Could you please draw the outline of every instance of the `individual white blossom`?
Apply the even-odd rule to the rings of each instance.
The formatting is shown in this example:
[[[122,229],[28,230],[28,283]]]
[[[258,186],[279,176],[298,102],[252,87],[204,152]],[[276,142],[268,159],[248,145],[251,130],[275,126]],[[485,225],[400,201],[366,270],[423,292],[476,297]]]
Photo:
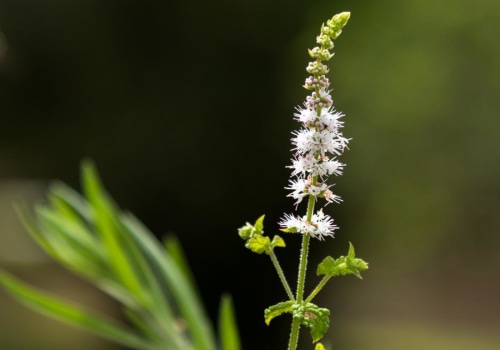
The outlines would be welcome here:
[[[286,230],[290,230],[296,232],[304,234],[308,234],[315,238],[322,240],[327,236],[333,237],[334,232],[338,227],[334,224],[334,220],[328,215],[324,214],[322,209],[312,216],[311,221],[307,221],[306,216],[301,217],[297,217],[292,214],[285,214],[284,218],[279,223],[282,228]]]

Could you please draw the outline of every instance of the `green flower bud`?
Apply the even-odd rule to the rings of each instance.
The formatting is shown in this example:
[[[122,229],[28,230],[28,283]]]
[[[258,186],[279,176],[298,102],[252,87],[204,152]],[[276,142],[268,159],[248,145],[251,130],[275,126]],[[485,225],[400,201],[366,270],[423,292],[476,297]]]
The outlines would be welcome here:
[[[322,61],[328,61],[333,55],[326,49],[318,47],[316,47],[311,50],[310,49],[308,50],[309,54],[312,58],[317,58],[321,60]]]
[[[328,72],[328,67],[325,65],[321,63],[315,62],[309,62],[308,66],[306,69],[308,73],[315,75],[320,75],[327,74]]]
[[[317,44],[322,45],[320,46],[326,49],[331,49],[334,47],[334,43],[333,42],[330,38],[330,35],[328,35],[320,34],[316,39]]]
[[[344,26],[346,25],[350,17],[350,12],[345,12],[338,14],[334,15],[332,19],[327,21],[327,26],[333,31],[332,35],[330,35],[332,39],[337,39],[340,35]]]
[[[254,228],[250,223],[246,223],[245,226],[242,227],[238,229],[238,233],[241,238],[245,240],[247,240],[251,237],[253,230],[254,232]]]

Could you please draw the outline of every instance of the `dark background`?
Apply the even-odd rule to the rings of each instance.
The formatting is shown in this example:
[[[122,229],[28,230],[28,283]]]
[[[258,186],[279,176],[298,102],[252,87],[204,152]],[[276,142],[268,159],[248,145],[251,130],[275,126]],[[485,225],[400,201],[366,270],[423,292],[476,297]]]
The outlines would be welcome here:
[[[346,1],[222,0],[213,1],[93,0],[0,0],[0,264],[38,285],[113,314],[117,311],[113,303],[78,279],[71,278],[32,248],[15,218],[10,204],[16,197],[37,198],[48,180],[58,178],[77,188],[80,159],[90,156],[96,163],[107,188],[121,206],[133,212],[160,237],[171,231],[178,235],[189,258],[208,311],[215,318],[220,294],[229,291],[235,300],[244,349],[285,349],[291,319],[277,318],[269,328],[263,322],[263,308],[286,298],[269,260],[245,249],[235,229],[265,213],[267,233],[275,234],[279,217],[295,208],[284,189],[289,179],[290,132],[299,126],[292,119],[295,107],[305,99],[304,83],[308,48],[313,48],[321,23],[340,11],[352,11],[351,20],[336,44],[330,72],[335,106],[346,114],[344,134],[353,138],[348,152],[341,158],[347,165],[344,176],[336,179],[334,191],[345,199],[341,205],[329,205],[326,210],[340,227],[335,239],[311,244],[309,289],[315,285],[314,266],[327,255],[345,254],[350,240],[356,246],[358,255],[371,263],[362,282],[352,277],[334,279],[320,295],[318,303],[332,308],[331,328],[327,337],[336,349],[499,349],[500,343],[499,211],[500,207],[500,99],[500,4],[497,0],[453,1],[413,0]],[[0,349],[118,349],[118,347],[25,310],[0,293]],[[290,281],[295,281],[300,237],[286,235],[287,248],[278,252]],[[309,336],[304,332],[303,349],[311,349]]]

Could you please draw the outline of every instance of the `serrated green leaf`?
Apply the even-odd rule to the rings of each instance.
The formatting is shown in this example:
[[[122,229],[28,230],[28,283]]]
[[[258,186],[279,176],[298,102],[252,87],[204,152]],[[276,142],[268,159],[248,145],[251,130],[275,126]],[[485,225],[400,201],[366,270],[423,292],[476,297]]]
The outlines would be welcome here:
[[[279,247],[284,247],[286,246],[285,242],[280,236],[276,235],[275,235],[271,243],[272,248]]]
[[[264,310],[265,322],[268,326],[269,325],[272,319],[284,313],[290,313],[293,305],[294,305],[294,301],[288,301],[284,302],[281,302],[272,306]]]
[[[318,265],[317,272],[318,275],[325,275],[333,277],[343,275],[352,274],[361,279],[360,272],[368,269],[368,264],[361,259],[355,257],[355,253],[353,245],[350,242],[350,245],[347,257],[342,256],[336,259],[332,258],[330,256],[326,258]]]
[[[221,299],[219,311],[219,334],[220,342],[222,349],[220,350],[240,350],[241,348],[240,338],[237,325],[234,309],[231,297],[228,295],[223,295]]]
[[[303,319],[302,324],[309,328],[310,328],[310,332],[314,342],[319,341],[324,335],[327,331],[329,327],[329,321],[330,311],[325,308],[320,308],[315,305],[311,307],[306,306],[306,312]]]
[[[319,341],[325,334],[329,327],[329,321],[330,311],[325,308],[321,308],[316,305],[312,303],[308,303],[305,305],[296,305],[292,307],[292,313],[294,318],[299,318],[302,325],[308,327],[314,342]]]
[[[333,274],[337,272],[337,266],[336,261],[333,257],[329,256],[328,256],[318,265],[317,270],[317,275],[329,275],[333,276],[335,275]]]
[[[256,230],[258,234],[263,234],[264,230],[263,222],[265,217],[265,215],[261,215],[256,221],[254,225],[255,229]]]
[[[270,238],[266,236],[255,235],[248,239],[245,244],[245,247],[251,250],[256,253],[261,254],[265,252],[269,249],[271,248],[271,243]]]

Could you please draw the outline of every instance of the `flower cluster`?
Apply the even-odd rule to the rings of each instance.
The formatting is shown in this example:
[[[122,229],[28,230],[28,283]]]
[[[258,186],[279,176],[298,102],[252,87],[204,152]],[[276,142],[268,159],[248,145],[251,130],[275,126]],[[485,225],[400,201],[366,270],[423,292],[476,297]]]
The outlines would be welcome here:
[[[293,133],[292,141],[294,154],[291,167],[293,178],[286,189],[293,191],[287,196],[293,197],[298,205],[306,196],[310,201],[307,215],[303,217],[296,217],[292,215],[286,215],[279,224],[285,232],[297,232],[310,235],[321,240],[326,236],[333,236],[333,232],[338,227],[333,224],[333,219],[321,210],[314,214],[313,206],[318,197],[323,198],[329,203],[333,202],[340,203],[342,199],[331,192],[330,187],[325,182],[330,175],[341,175],[345,165],[337,160],[347,146],[349,140],[344,137],[340,130],[344,126],[341,118],[345,115],[335,110],[329,87],[330,83],[326,75],[328,68],[322,61],[328,61],[334,54],[329,52],[334,47],[333,40],[338,37],[349,18],[349,13],[342,13],[335,16],[321,27],[321,33],[317,38],[318,46],[308,51],[313,60],[306,69],[310,76],[306,78],[304,88],[312,92],[301,107],[297,107],[297,111],[294,115],[294,119],[302,124],[301,128]]]

